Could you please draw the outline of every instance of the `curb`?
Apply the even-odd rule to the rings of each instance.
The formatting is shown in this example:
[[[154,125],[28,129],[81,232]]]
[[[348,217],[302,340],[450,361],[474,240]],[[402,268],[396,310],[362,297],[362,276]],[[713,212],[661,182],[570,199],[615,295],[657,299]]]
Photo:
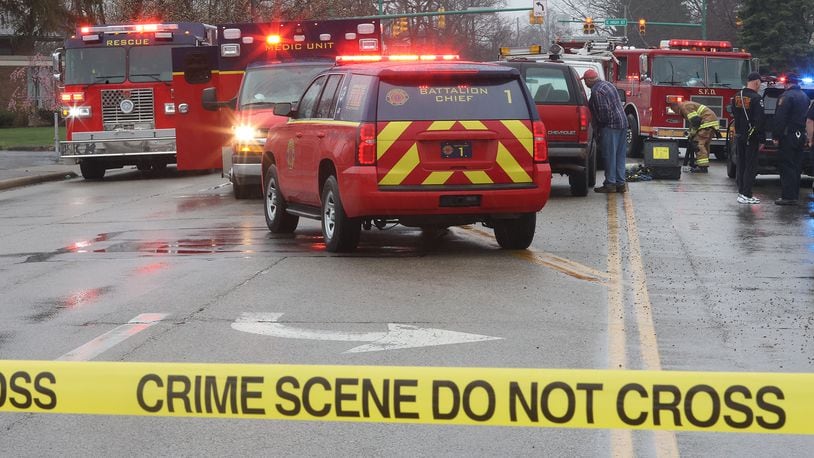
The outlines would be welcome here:
[[[74,172],[70,171],[68,172],[56,172],[9,179],[5,180],[0,180],[0,190],[4,190],[24,186],[41,183],[43,182],[54,181],[65,179],[75,178],[79,176]]]

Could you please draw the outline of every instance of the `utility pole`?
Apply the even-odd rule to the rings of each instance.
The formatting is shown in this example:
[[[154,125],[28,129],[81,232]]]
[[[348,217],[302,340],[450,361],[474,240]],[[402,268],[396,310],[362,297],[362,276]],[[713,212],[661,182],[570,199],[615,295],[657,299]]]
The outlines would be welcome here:
[[[702,39],[707,39],[707,13],[706,0],[702,0],[701,5],[701,17],[702,35]]]

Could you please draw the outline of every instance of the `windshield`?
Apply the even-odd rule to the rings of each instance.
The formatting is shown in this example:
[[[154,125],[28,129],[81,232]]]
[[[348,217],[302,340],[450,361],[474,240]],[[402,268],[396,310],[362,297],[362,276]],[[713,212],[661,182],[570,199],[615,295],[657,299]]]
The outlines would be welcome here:
[[[652,82],[658,85],[685,86],[705,86],[704,75],[704,57],[684,57],[665,56],[653,58]]]
[[[744,59],[718,58],[707,58],[709,76],[708,80],[710,86],[739,88],[745,86],[746,82],[746,77],[750,71],[750,66],[748,61]]]
[[[315,75],[321,71],[332,67],[332,63],[327,62],[323,64],[269,67],[256,68],[247,70],[240,93],[239,106],[242,107],[252,105],[266,105],[281,102],[295,102],[299,100],[305,88]]]
[[[130,49],[129,62],[129,70],[128,79],[132,82],[172,81],[172,71],[171,46],[157,46],[155,47],[134,47]]]
[[[120,47],[110,48],[67,49],[65,56],[65,84],[120,83],[124,81],[125,57],[125,49]]]

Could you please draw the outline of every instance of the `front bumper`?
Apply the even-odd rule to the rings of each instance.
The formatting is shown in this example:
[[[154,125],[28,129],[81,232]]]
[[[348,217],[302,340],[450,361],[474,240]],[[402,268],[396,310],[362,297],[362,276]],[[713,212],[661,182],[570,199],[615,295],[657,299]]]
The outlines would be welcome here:
[[[339,174],[339,185],[342,192],[342,203],[348,217],[394,218],[419,215],[432,216],[478,215],[483,217],[536,212],[543,208],[549,197],[551,185],[551,166],[547,163],[534,164],[533,182],[514,185],[503,185],[484,187],[470,186],[455,188],[441,186],[426,189],[402,188],[395,187],[391,189],[379,186],[376,167],[368,166],[356,166],[348,168]],[[463,196],[479,196],[479,204],[471,206],[441,206],[442,196],[448,199]]]
[[[60,157],[78,159],[82,158],[167,155],[174,156],[176,152],[175,129],[152,129],[148,130],[140,130],[89,132],[74,132],[70,141],[60,141]]]

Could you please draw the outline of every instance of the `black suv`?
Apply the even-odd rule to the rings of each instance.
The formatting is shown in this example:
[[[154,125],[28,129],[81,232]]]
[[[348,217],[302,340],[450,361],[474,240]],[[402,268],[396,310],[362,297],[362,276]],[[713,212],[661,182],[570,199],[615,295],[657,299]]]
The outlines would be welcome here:
[[[766,117],[766,139],[758,148],[758,159],[757,174],[779,174],[779,155],[778,147],[772,143],[772,129],[774,125],[774,117],[779,99],[786,89],[784,84],[770,80],[763,94],[764,106]],[[735,178],[736,174],[737,155],[734,141],[728,141],[728,149],[730,153],[727,158],[727,174],[729,178]],[[814,151],[807,148],[803,152],[802,173],[814,177]],[[810,99],[814,100],[814,87],[802,87],[803,91],[808,95]],[[734,138],[734,122],[730,127],[730,134],[728,138]]]

